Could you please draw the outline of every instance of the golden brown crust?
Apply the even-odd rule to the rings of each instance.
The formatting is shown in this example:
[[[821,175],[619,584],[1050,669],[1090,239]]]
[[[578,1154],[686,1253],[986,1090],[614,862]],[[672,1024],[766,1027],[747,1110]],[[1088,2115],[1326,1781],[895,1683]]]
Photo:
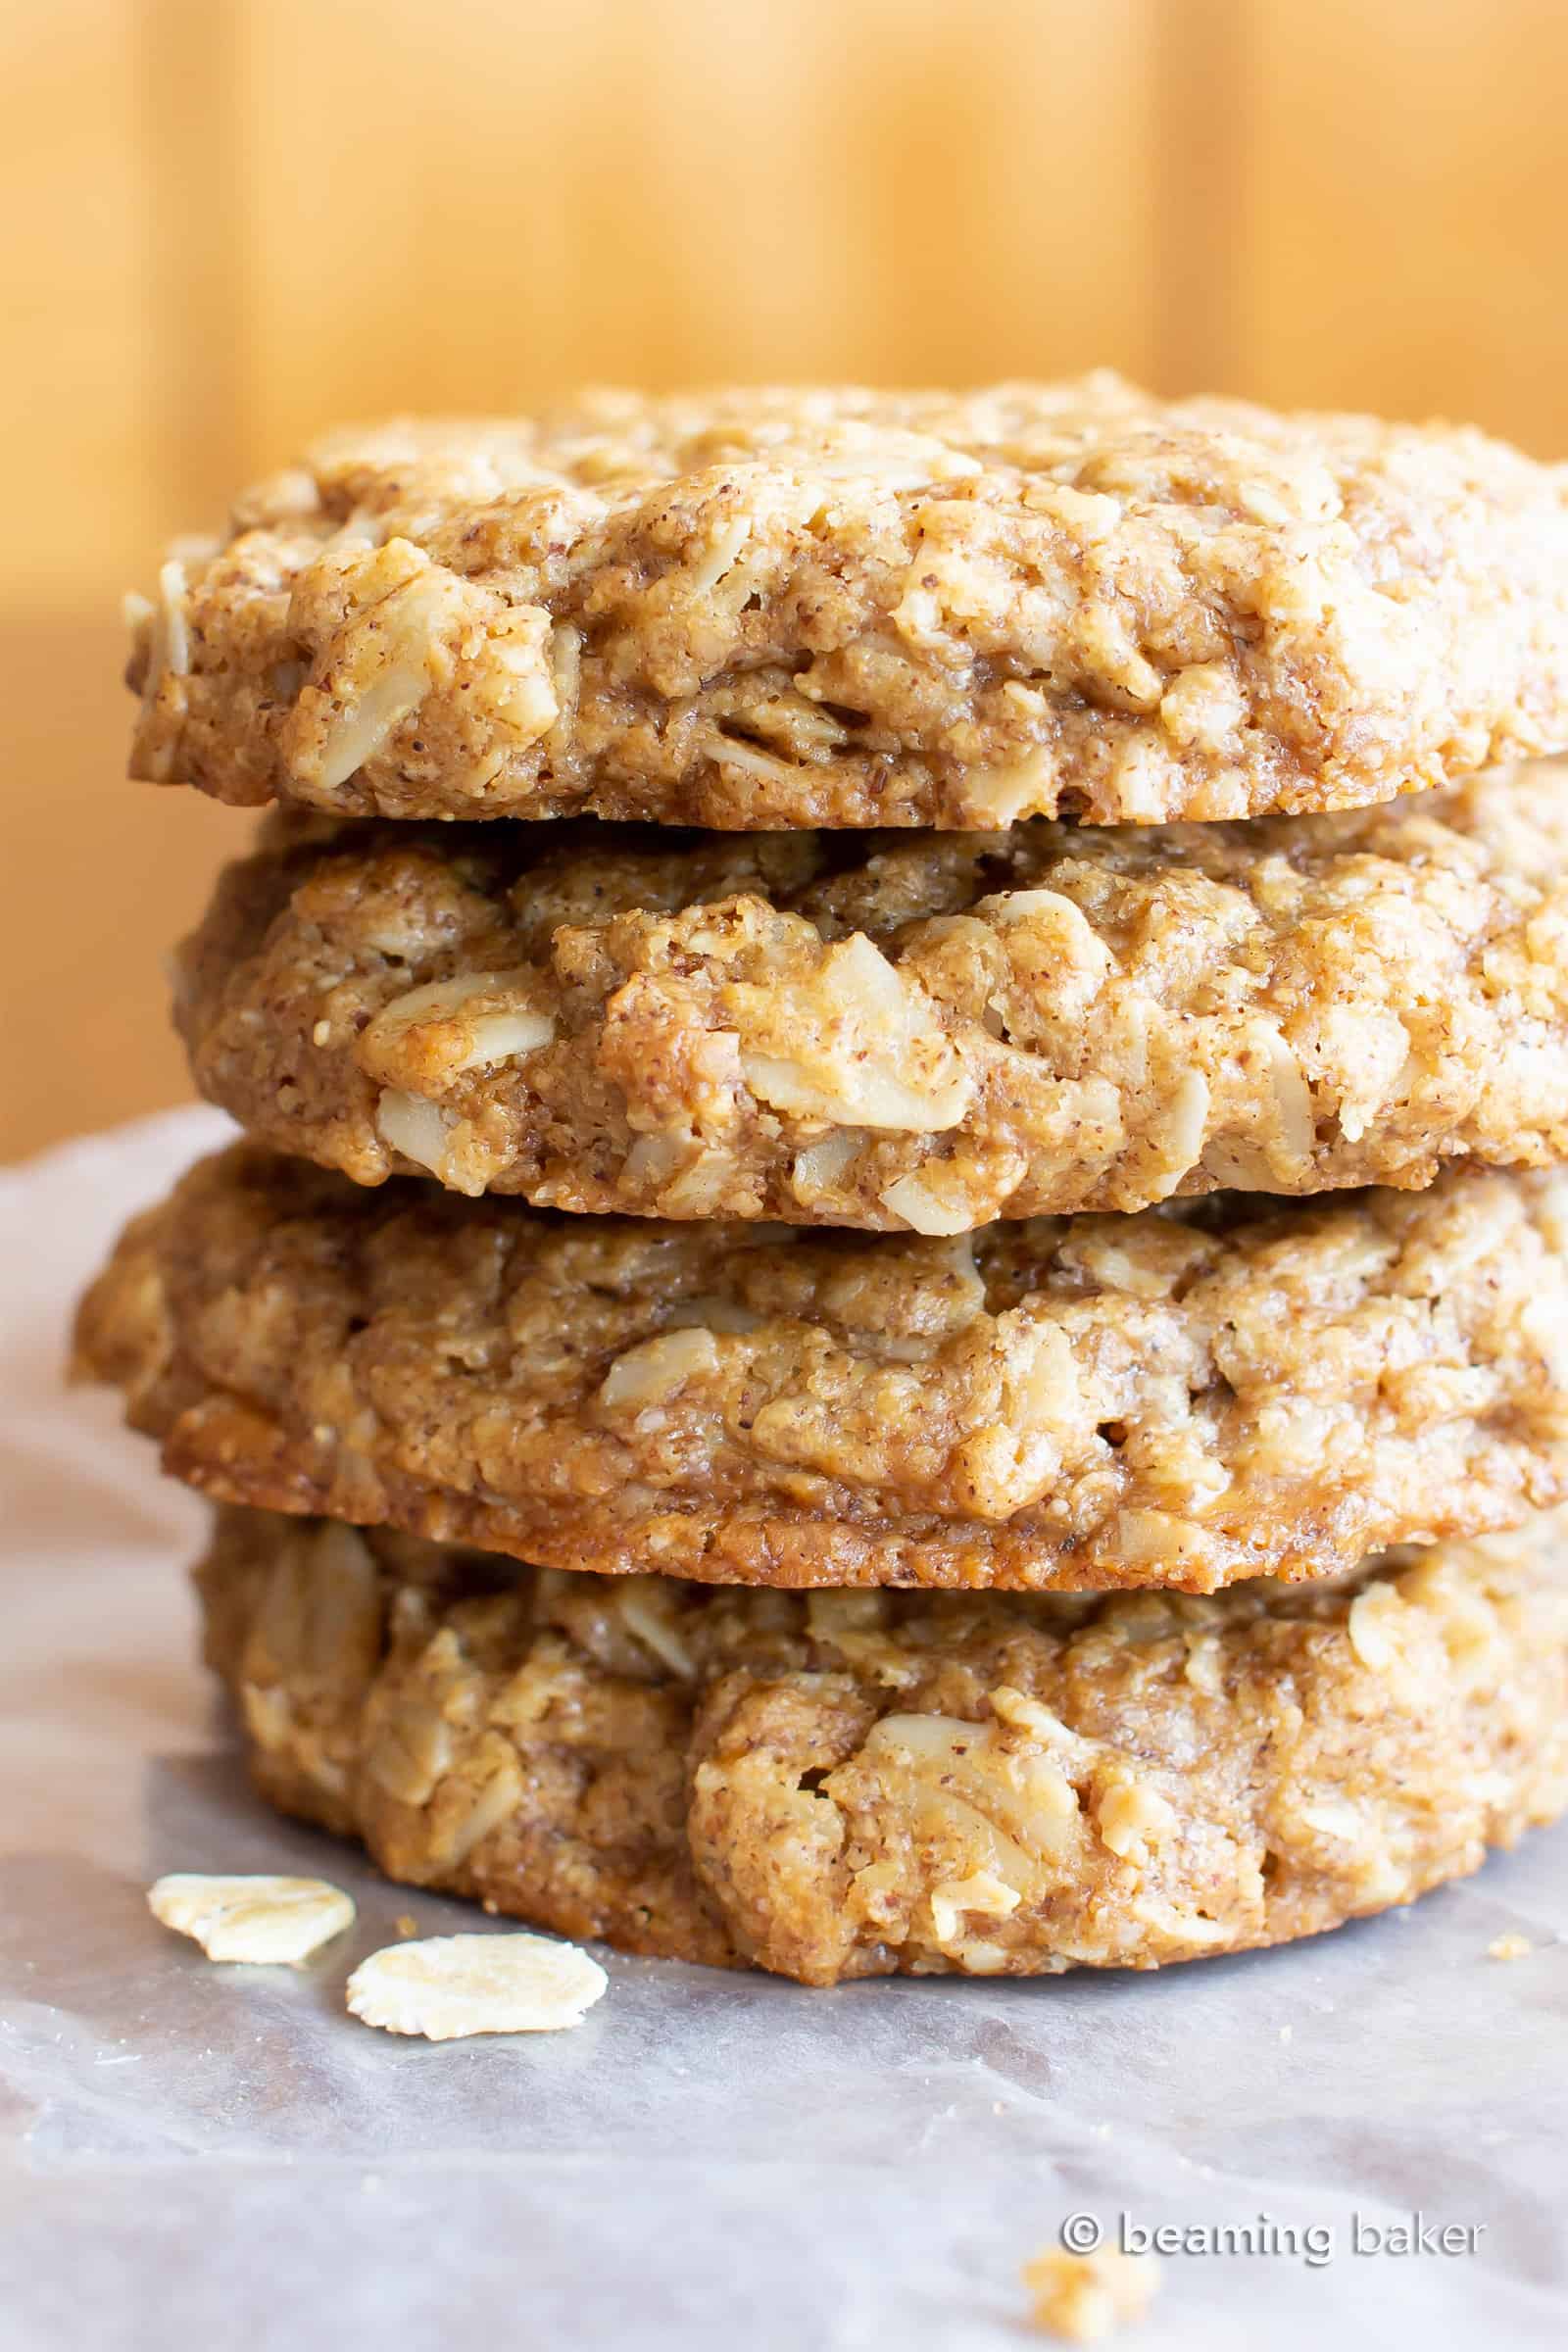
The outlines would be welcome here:
[[[172,561],[140,624],[131,676],[143,695],[132,771],[247,804],[279,797],[345,813],[545,817],[573,812],[726,827],[1005,824],[1031,812],[1137,823],[1362,806],[1568,744],[1568,513],[1563,476],[1471,431],[1326,416],[1282,416],[1230,401],[1162,402],[1102,376],[962,395],[748,391],[649,402],[609,394],[544,422],[398,424],[337,437],[240,503],[228,540],[209,557]]]
[[[199,1572],[210,1658],[240,1701],[259,1788],[283,1809],[361,1837],[389,1877],[466,1894],[558,1931],[687,1960],[760,1965],[813,1984],[895,1972],[1030,1975],[1080,1965],[1147,1966],[1286,1940],[1413,1898],[1568,1803],[1568,1588],[1560,1519],[1480,1543],[1386,1556],[1344,1582],[1284,1588],[1257,1581],[1213,1598],[735,1592],[650,1576],[611,1580],[546,1571],[333,1525],[226,1510]]]
[[[1535,1165],[1568,1158],[1568,767],[1542,762],[1387,808],[1221,826],[1098,831],[1034,821],[1004,834],[678,836],[606,826],[332,826],[328,820],[274,820],[256,856],[231,867],[176,966],[178,1016],[199,1085],[260,1141],[371,1183],[427,1166],[454,1190],[510,1193],[567,1210],[954,1232],[1004,1217],[1138,1207],[1228,1184],[1294,1195],[1379,1181],[1424,1186],[1446,1157]]]
[[[1568,1494],[1568,1292],[1563,1177],[1451,1172],[1421,1196],[1381,1191],[1285,1206],[1241,1196],[1118,1217],[998,1224],[954,1242],[555,1217],[510,1201],[462,1201],[422,1184],[366,1190],[244,1146],[196,1167],[165,1205],[132,1224],[81,1310],[83,1364],[125,1388],[133,1421],[163,1439],[170,1467],[219,1498],[389,1525],[567,1567],[788,1586],[888,1584],[1038,1589],[1154,1584],[1201,1591],[1266,1571],[1308,1577],[1348,1568],[1384,1544],[1505,1527]]]

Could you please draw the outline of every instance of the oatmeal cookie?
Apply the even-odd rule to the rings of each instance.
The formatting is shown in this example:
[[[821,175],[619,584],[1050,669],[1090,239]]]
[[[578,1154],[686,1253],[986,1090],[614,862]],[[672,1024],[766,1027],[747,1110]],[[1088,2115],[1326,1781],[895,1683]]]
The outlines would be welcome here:
[[[171,1470],[220,1499],[403,1528],[557,1566],[783,1586],[913,1585],[1037,1589],[1156,1585],[1202,1591],[1264,1572],[1307,1578],[1349,1568],[1386,1543],[1480,1533],[1568,1496],[1568,1176],[1451,1171],[1421,1195],[1378,1190],[1285,1205],[1239,1194],[1124,1216],[999,1223],[952,1241],[559,1216],[508,1200],[469,1201],[404,1180],[376,1191],[243,1145],[203,1163],[127,1232],[80,1311],[82,1367],[124,1388],[133,1423],[162,1439]]]
[[[950,1235],[999,1217],[1127,1209],[1222,1186],[1296,1194],[1381,1181],[1421,1187],[1449,1156],[1515,1164],[1568,1160],[1568,767],[1543,762],[1375,810],[1212,826],[1099,831],[1035,820],[1004,834],[682,836],[582,822],[548,828],[270,820],[266,847],[225,873],[207,918],[176,959],[176,1009],[199,1087],[260,1140],[371,1183],[423,1168],[462,1193],[515,1192],[544,1206],[677,1218],[753,1218]]]
[[[338,435],[241,500],[220,545],[172,557],[136,612],[134,773],[245,804],[283,798],[323,809],[396,817],[593,814],[723,828],[1004,825],[1036,812],[1134,824],[1363,806],[1568,745],[1568,476],[1468,429],[1270,412],[1234,401],[1159,401],[1110,376],[970,392],[740,391],[650,401],[609,393],[543,420],[401,422]]]
[[[1029,1976],[1083,1965],[1148,1966],[1292,1939],[1414,1897],[1568,1803],[1568,1528],[1550,1519],[1506,1537],[1388,1554],[1328,1585],[1248,1584],[1215,1597],[739,1592],[646,1575],[613,1580],[539,1569],[377,1531],[229,1509],[198,1573],[210,1658],[240,1702],[258,1788],[283,1810],[362,1838],[391,1879],[457,1892],[563,1933],[686,1960],[759,1965],[815,1984],[897,1972]]]

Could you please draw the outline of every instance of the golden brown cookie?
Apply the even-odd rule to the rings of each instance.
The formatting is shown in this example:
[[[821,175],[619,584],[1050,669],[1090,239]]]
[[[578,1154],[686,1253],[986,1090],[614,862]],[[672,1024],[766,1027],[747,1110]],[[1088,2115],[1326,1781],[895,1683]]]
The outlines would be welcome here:
[[[606,394],[545,420],[400,423],[337,436],[241,501],[220,546],[170,560],[139,618],[130,677],[142,696],[132,772],[244,804],[284,798],[328,810],[398,817],[594,814],[718,827],[1001,826],[1036,812],[1138,823],[1358,807],[1568,744],[1568,476],[1469,430],[1151,397],[1110,376],[966,394],[748,390],[654,401]]]
[[[370,1182],[424,1168],[463,1193],[507,1192],[564,1209],[954,1233],[995,1218],[1142,1206],[1227,1184],[1293,1195],[1376,1181],[1420,1186],[1450,1156],[1520,1165],[1568,1159],[1568,766],[1543,762],[1375,810],[1212,826],[1098,831],[1035,820],[1005,834],[691,836],[583,823],[549,828],[273,822],[258,854],[231,867],[176,965],[177,1011],[199,1086],[261,1141]]]
[[[1568,1177],[1451,1171],[1421,1195],[1379,1190],[1286,1204],[1236,1194],[1140,1214],[998,1224],[951,1241],[556,1216],[510,1200],[466,1201],[419,1182],[368,1191],[303,1163],[242,1146],[197,1166],[165,1204],[134,1222],[81,1309],[83,1367],[125,1388],[134,1424],[162,1438],[172,1470],[219,1498],[404,1528],[557,1566],[782,1586],[914,1585],[1041,1589],[1154,1585],[1200,1591],[1268,1571],[1303,1578],[1346,1570],[1386,1543],[1480,1533],[1568,1496]]]
[[[1287,1940],[1411,1899],[1568,1803],[1568,1582],[1560,1518],[1507,1537],[1386,1555],[1344,1582],[1287,1587],[1257,1581],[1212,1598],[737,1592],[649,1575],[605,1581],[318,1522],[229,1509],[199,1571],[209,1656],[240,1701],[258,1788],[281,1809],[361,1837],[392,1879],[482,1898],[488,1907],[639,1952],[771,1969],[814,1984],[896,1972],[1028,1975],[1082,1965],[1148,1966]]]

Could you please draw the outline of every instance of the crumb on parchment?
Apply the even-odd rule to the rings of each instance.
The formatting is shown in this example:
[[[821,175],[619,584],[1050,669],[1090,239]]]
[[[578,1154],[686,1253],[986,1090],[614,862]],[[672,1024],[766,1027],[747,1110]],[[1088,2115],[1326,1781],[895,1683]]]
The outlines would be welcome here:
[[[1151,2257],[1127,2255],[1110,2246],[1080,2254],[1054,2245],[1025,2264],[1022,2278],[1033,2298],[1031,2318],[1037,2327],[1063,2339],[1081,2343],[1097,2341],[1121,2327],[1134,2325],[1145,2316],[1158,2283],[1158,2266]]]

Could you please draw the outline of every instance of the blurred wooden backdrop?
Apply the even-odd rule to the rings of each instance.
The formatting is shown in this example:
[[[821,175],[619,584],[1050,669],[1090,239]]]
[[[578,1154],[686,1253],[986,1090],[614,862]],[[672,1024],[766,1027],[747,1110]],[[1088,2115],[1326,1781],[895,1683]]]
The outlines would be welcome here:
[[[8,1006],[0,1156],[179,1096],[183,1085],[166,1028],[158,958],[246,824],[186,795],[123,786],[118,594],[147,578],[165,534],[218,519],[228,492],[326,420],[405,406],[505,409],[596,377],[670,384],[723,375],[961,380],[1112,363],[1164,388],[1222,387],[1280,401],[1471,416],[1544,453],[1568,452],[1568,227],[1562,191],[1568,15],[1560,0],[15,0],[0,16],[0,168],[6,483],[0,575],[8,808],[0,922]]]

